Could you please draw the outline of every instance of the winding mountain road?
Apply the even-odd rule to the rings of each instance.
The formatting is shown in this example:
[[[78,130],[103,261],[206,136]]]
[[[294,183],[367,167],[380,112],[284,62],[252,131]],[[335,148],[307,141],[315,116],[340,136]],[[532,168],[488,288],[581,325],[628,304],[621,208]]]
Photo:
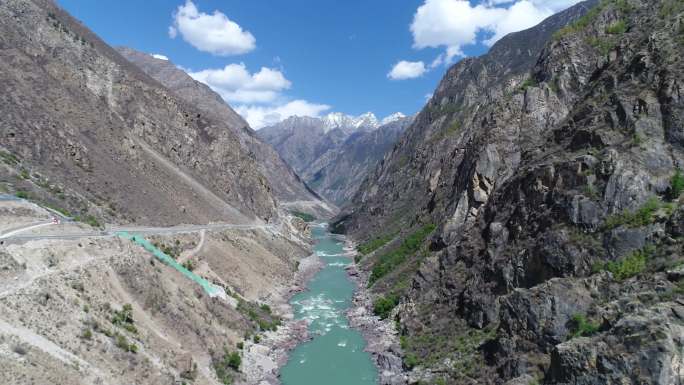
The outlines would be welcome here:
[[[143,235],[168,235],[200,232],[208,230],[225,230],[229,229],[246,231],[258,229],[269,230],[275,230],[277,225],[269,224],[236,224],[220,223],[201,225],[185,225],[169,227],[125,227],[113,226],[104,230],[96,231],[88,231],[58,234],[21,234],[35,229],[51,225],[59,226],[59,224],[51,222],[35,223],[14,229],[10,231],[0,234],[0,241],[15,240],[22,240],[27,241],[45,239],[69,239],[92,238],[114,237],[120,232],[125,232]]]

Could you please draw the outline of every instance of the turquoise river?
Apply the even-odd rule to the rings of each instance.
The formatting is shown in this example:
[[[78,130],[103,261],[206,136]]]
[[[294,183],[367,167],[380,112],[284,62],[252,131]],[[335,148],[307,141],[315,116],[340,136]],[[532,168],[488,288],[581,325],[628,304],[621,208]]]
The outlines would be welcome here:
[[[308,283],[308,290],[294,296],[291,301],[296,319],[306,319],[309,323],[309,331],[314,339],[300,345],[292,352],[286,365],[281,369],[281,380],[284,385],[376,385],[377,371],[368,353],[364,352],[365,340],[359,332],[350,328],[345,313],[350,306],[355,286],[350,280],[344,268],[352,261],[345,253],[343,240],[329,233],[324,225],[316,225],[312,230],[315,243],[315,251],[325,264],[324,268]]]

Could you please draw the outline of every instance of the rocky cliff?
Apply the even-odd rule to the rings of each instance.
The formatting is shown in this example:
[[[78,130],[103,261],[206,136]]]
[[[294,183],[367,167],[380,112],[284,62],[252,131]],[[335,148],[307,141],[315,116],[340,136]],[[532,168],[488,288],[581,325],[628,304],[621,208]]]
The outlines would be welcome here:
[[[269,183],[240,130],[242,121],[235,113],[225,119],[219,113],[207,114],[205,109],[181,98],[129,62],[77,21],[47,0],[11,0],[0,3],[0,84],[0,131],[5,159],[19,159],[24,169],[17,171],[26,177],[19,187],[29,182],[42,187],[33,193],[55,206],[84,215],[129,222],[166,224],[228,220],[270,219],[276,214],[276,203]]]
[[[448,70],[433,97],[386,158],[365,181],[346,213],[339,216],[334,226],[362,241],[360,266],[368,271],[377,315],[397,322],[401,344],[392,349],[403,354],[406,377],[396,376],[394,382],[525,384],[676,384],[684,378],[682,355],[684,344],[683,218],[684,110],[680,80],[684,72],[683,6],[681,1],[606,0],[584,2],[548,19],[532,29],[506,36],[481,58],[466,58]]]
[[[273,146],[309,185],[322,196],[340,206],[347,204],[365,177],[392,147],[400,135],[412,121],[413,117],[406,117],[401,114],[394,114],[380,122],[371,114],[365,114],[355,118],[339,114],[331,114],[323,118],[292,117],[274,126],[264,128],[258,131],[258,135]]]
[[[325,213],[328,205],[324,202],[320,202],[320,197],[306,185],[292,169],[283,161],[278,153],[269,145],[261,141],[243,118],[239,115],[213,91],[208,86],[193,79],[186,73],[177,67],[170,61],[155,58],[148,54],[124,47],[118,47],[117,51],[145,72],[184,100],[200,109],[205,116],[212,116],[218,121],[224,122],[227,127],[232,130],[239,139],[241,144],[256,161],[260,171],[267,179],[275,195],[281,202],[310,201],[314,207],[318,201],[318,207],[315,212],[330,215],[334,213],[329,212]]]
[[[283,174],[282,184],[272,186],[255,151],[262,147],[242,124],[242,120],[223,104],[214,108],[203,98],[202,88],[174,92],[133,65],[50,0],[4,0],[0,2],[0,284],[0,384],[233,384],[277,383],[276,370],[285,350],[305,334],[305,327],[294,322],[287,301],[294,286],[305,277],[311,248],[307,238],[308,224],[283,212],[277,204],[291,191],[297,200],[304,188],[292,174]]]

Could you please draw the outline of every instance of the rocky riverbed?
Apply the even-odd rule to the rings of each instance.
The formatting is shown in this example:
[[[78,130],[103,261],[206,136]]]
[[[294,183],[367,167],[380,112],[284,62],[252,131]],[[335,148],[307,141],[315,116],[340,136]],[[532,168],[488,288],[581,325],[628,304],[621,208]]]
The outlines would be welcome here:
[[[285,322],[275,331],[270,331],[263,334],[260,343],[249,341],[245,343],[244,349],[242,370],[247,378],[245,384],[274,385],[280,385],[279,374],[280,368],[286,364],[289,352],[302,343],[311,339],[306,320],[295,320],[289,300],[292,296],[306,289],[307,282],[325,265],[315,253],[308,257],[301,260],[293,285],[284,297],[283,301],[277,307]]]
[[[350,326],[360,331],[367,342],[365,350],[371,354],[374,363],[378,370],[378,385],[404,385],[408,383],[408,375],[402,365],[401,350],[398,333],[393,322],[389,320],[383,320],[373,314],[373,301],[369,291],[366,286],[368,279],[368,273],[358,269],[357,264],[351,264],[347,269],[348,274],[356,286],[357,290],[352,301],[352,306],[347,313]],[[354,246],[350,241],[346,249],[355,250]],[[351,256],[353,261],[355,252]]]

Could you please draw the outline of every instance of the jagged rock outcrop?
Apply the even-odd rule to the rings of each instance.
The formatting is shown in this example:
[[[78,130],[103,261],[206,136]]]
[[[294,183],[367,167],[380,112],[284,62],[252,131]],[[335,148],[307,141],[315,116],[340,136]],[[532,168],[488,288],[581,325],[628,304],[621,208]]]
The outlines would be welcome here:
[[[168,60],[157,59],[148,54],[124,47],[118,47],[117,51],[153,78],[175,93],[181,98],[200,109],[207,116],[213,116],[216,120],[224,122],[228,129],[232,130],[239,139],[240,145],[248,151],[249,155],[255,158],[260,171],[267,179],[276,197],[283,202],[304,201],[320,201],[320,197],[306,185],[292,169],[283,161],[278,153],[269,145],[261,141],[250,127],[247,122],[206,85],[195,80]],[[327,211],[325,202],[320,202],[320,207],[313,212]]]
[[[391,315],[399,321],[404,338],[405,363],[414,381],[440,378],[447,383],[546,384],[680,383],[683,375],[681,320],[682,284],[675,272],[666,279],[665,271],[684,262],[681,234],[682,202],[679,196],[684,155],[681,123],[684,111],[679,79],[684,75],[681,1],[607,0],[583,2],[542,22],[539,26],[503,38],[483,57],[465,59],[448,70],[432,98],[389,155],[365,181],[346,212],[339,216],[333,227],[364,240],[376,237],[403,239],[421,225],[436,223],[437,229],[419,251],[397,260],[398,239],[363,259],[362,266],[377,271],[380,278],[372,284],[377,296],[399,296],[400,304]]]
[[[273,145],[280,154],[314,190],[327,199],[340,206],[349,201],[369,171],[373,169],[412,121],[413,117],[406,117],[401,114],[394,114],[379,122],[371,113],[355,118],[336,113],[323,118],[291,117],[276,125],[259,130],[257,134],[267,142]]]
[[[138,223],[169,224],[226,220],[243,221],[249,218],[271,219],[276,214],[276,202],[269,183],[262,173],[256,157],[238,133],[240,119],[236,116],[224,119],[180,98],[129,62],[72,17],[48,0],[10,0],[0,3],[0,125],[3,151],[22,161],[27,175],[44,185],[63,182],[65,191],[50,195],[46,189],[47,199],[69,210]]]

